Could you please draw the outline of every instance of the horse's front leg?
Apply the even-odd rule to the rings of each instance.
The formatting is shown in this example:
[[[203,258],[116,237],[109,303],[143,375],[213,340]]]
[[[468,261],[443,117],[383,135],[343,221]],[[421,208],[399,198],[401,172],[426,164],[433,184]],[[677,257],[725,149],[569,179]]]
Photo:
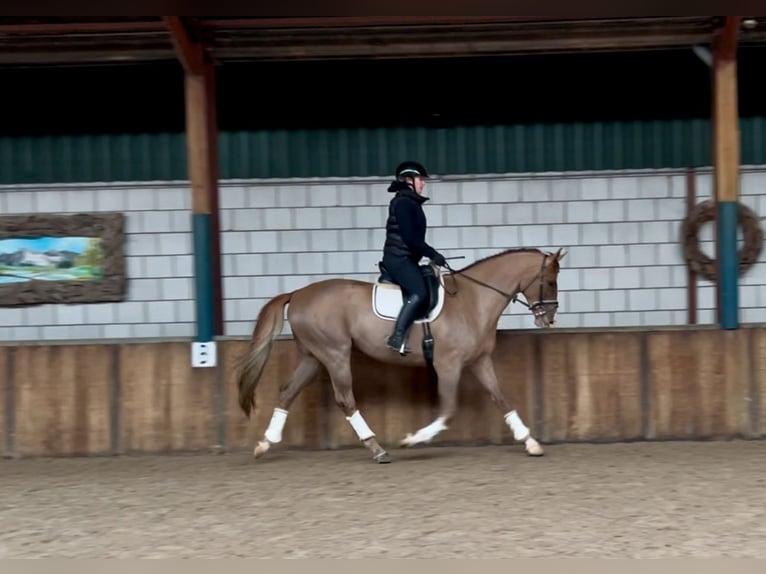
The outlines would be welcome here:
[[[435,436],[448,428],[447,426],[456,411],[458,389],[462,366],[458,364],[443,365],[436,362],[434,366],[438,375],[438,387],[440,412],[438,417],[428,425],[418,430],[413,434],[409,432],[399,444],[404,447],[413,446],[420,443],[430,443]]]
[[[481,357],[469,367],[471,372],[489,393],[493,401],[504,415],[504,419],[512,432],[515,440],[525,443],[526,451],[533,456],[540,456],[544,454],[541,446],[532,435],[530,430],[524,423],[516,410],[511,408],[507,400],[500,390],[491,356],[487,354]]]

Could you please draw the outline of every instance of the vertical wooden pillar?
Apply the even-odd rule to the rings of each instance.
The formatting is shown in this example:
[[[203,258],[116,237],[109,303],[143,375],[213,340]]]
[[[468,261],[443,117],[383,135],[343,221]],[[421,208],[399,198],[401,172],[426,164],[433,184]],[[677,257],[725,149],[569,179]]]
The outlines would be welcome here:
[[[187,145],[188,166],[192,196],[192,222],[194,254],[197,330],[197,341],[211,341],[216,333],[216,292],[220,293],[220,273],[214,273],[220,258],[220,250],[214,248],[214,238],[217,233],[217,169],[214,164],[216,141],[213,122],[210,117],[214,103],[209,87],[212,83],[213,65],[205,61],[201,75],[188,73],[185,79],[186,97]]]
[[[223,335],[223,302],[220,233],[220,219],[218,182],[220,177],[219,166],[219,156],[215,65],[208,57],[205,61],[206,72],[207,100],[208,141],[209,173],[210,229],[210,248],[211,252],[210,267],[212,282],[213,329],[215,335]]]
[[[211,342],[216,334],[223,334],[223,328],[219,234],[218,191],[218,153],[214,66],[202,44],[192,38],[183,17],[165,15],[164,19],[170,31],[176,50],[185,72],[185,92],[188,170],[192,196],[192,219],[197,333],[196,342]]]
[[[717,318],[722,329],[735,329],[739,327],[738,308],[738,261],[737,238],[738,190],[740,158],[740,141],[738,115],[737,63],[736,48],[741,16],[727,16],[723,27],[717,32],[713,46],[713,142],[714,186],[717,209],[716,242],[716,256],[718,271],[717,295],[719,312]]]

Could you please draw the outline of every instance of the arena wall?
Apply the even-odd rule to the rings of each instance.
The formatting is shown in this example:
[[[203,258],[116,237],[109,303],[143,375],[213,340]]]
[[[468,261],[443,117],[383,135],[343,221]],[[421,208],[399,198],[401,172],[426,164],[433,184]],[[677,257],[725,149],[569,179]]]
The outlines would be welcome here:
[[[750,326],[731,331],[708,327],[585,329],[554,331],[507,330],[499,333],[494,360],[502,389],[538,438],[545,443],[596,441],[759,438],[766,436],[766,328]],[[193,369],[189,363],[189,347],[186,341],[144,341],[46,344],[0,343],[0,373],[4,374],[0,398],[0,449],[7,457],[108,455],[137,453],[218,452],[251,449],[264,432],[277,399],[279,385],[287,379],[297,360],[294,342],[287,338],[276,341],[256,395],[256,410],[249,421],[239,409],[234,365],[247,348],[247,340],[222,340],[218,367]],[[436,392],[423,369],[387,367],[355,355],[352,366],[358,406],[383,445],[394,448],[405,435],[431,422],[436,415]],[[290,409],[281,447],[319,449],[362,447],[334,401],[325,372],[307,388]],[[511,444],[511,436],[497,407],[467,373],[461,382],[458,414],[448,429],[433,444]]]
[[[687,274],[680,245],[680,226],[686,210],[686,175],[678,170],[632,172],[556,173],[438,178],[428,185],[429,240],[448,256],[465,256],[455,267],[512,246],[532,246],[569,249],[560,278],[561,297],[560,327],[672,326],[687,323]],[[375,280],[383,242],[388,192],[386,179],[366,178],[345,180],[228,180],[220,183],[225,336],[247,335],[260,308],[271,296],[329,276]],[[42,305],[25,308],[0,308],[0,341],[36,341],[191,337],[195,332],[190,195],[187,181],[135,183],[0,186],[0,213],[12,214],[122,211],[126,216],[127,300],[118,304]],[[766,283],[766,252],[740,281],[741,322],[766,323],[766,300],[761,294]],[[766,166],[744,166],[741,178],[741,201],[760,214],[766,212]],[[698,279],[698,323],[714,324],[714,287],[709,281]],[[534,329],[525,308],[511,305],[500,320],[500,329]],[[710,170],[698,170],[695,178],[698,201],[712,197]],[[704,250],[713,254],[712,225],[704,227],[701,234]]]

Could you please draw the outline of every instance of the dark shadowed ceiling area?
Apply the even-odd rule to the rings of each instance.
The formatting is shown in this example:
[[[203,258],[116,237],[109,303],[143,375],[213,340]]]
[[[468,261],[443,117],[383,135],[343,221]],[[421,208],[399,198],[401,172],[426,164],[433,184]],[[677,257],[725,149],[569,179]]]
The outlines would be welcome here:
[[[203,19],[202,24],[214,30],[213,53],[217,61],[218,119],[221,131],[285,128],[427,126],[660,119],[710,117],[710,69],[693,53],[691,41],[698,34],[709,34],[710,17],[689,17],[651,23],[615,19],[597,35],[592,22],[476,22],[469,24],[422,22],[410,25],[356,21],[339,33],[337,20],[323,26],[283,22],[257,28],[253,20]],[[1,42],[24,42],[46,37],[65,44],[83,35],[94,46],[116,33],[115,49],[125,50],[144,33],[163,39],[169,52],[159,58],[110,60],[93,56],[61,63],[0,65],[1,107],[0,125],[4,134],[113,133],[184,131],[184,76],[162,22],[148,17],[107,22],[79,18],[76,22],[0,19]],[[510,53],[415,57],[416,39],[434,28],[446,43],[449,34],[440,26],[465,31],[472,26],[523,26],[516,35],[506,32],[503,37],[515,41],[553,24],[575,36],[588,24],[591,41],[617,41],[618,31],[656,26],[677,31],[668,45],[560,51],[532,43]],[[298,57],[296,40],[302,32],[319,35],[335,30],[313,45],[326,52],[331,46],[352,45],[355,37],[370,49],[376,45],[370,32],[406,35],[412,53],[405,57]],[[759,78],[766,49],[754,36],[739,49],[740,115],[766,115],[766,90]],[[265,30],[282,41],[282,57],[252,57],[233,56]],[[221,48],[237,33],[248,39],[237,40],[238,49]],[[503,51],[475,28],[471,31],[496,50]],[[562,35],[552,39],[543,35],[541,41],[562,42]],[[106,31],[107,24],[128,32]]]

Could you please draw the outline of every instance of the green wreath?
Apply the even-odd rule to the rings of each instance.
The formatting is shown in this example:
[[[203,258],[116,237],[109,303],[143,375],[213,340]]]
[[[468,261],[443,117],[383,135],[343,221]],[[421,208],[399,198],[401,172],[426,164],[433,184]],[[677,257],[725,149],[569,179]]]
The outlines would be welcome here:
[[[716,219],[716,206],[712,200],[707,200],[696,205],[683,221],[682,228],[682,239],[684,256],[687,264],[694,272],[710,281],[716,281],[717,275],[716,261],[703,253],[699,246],[698,232],[702,225]],[[738,225],[742,228],[744,237],[744,245],[738,252],[739,265],[738,272],[741,277],[758,259],[763,247],[763,234],[758,216],[753,210],[738,202]]]

